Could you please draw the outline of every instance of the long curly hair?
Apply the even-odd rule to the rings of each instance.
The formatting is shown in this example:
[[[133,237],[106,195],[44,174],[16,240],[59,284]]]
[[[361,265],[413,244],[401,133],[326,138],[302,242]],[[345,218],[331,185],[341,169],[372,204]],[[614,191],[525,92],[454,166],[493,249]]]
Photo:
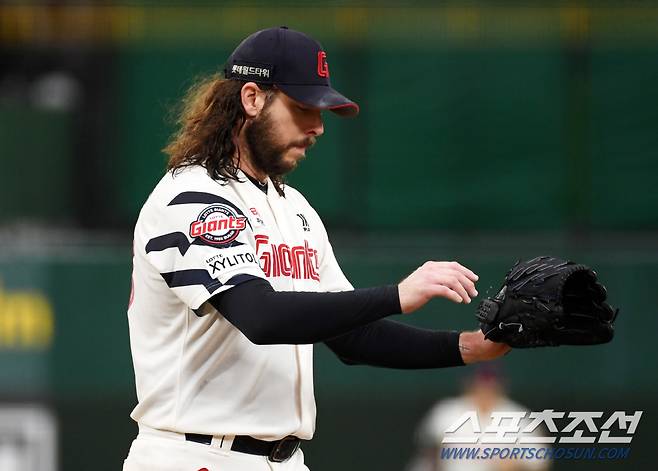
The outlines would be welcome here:
[[[219,73],[201,79],[191,86],[182,101],[177,120],[178,130],[173,134],[163,152],[169,156],[167,171],[174,171],[192,165],[200,165],[206,169],[210,177],[223,183],[231,179],[239,182],[238,172],[240,157],[239,149],[234,141],[246,122],[246,116],[241,100],[241,88],[247,82],[223,78]],[[283,178],[279,176],[270,176],[278,192],[283,195]],[[276,92],[270,87],[259,85],[266,93],[266,108]]]

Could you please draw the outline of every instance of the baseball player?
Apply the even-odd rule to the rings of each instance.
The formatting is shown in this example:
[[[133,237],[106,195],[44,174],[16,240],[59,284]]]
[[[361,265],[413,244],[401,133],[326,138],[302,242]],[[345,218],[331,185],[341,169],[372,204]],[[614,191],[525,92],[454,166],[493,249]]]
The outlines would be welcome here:
[[[466,446],[472,450],[479,448],[485,457],[484,450],[488,447],[505,447],[514,448],[515,444],[452,443],[443,443],[447,430],[466,413],[475,412],[480,430],[486,430],[491,424],[491,413],[527,412],[526,408],[511,399],[506,392],[505,381],[495,363],[479,365],[464,381],[464,391],[460,396],[442,399],[433,406],[420,425],[416,437],[418,447],[415,458],[406,471],[545,471],[549,468],[550,460],[516,458],[512,459],[501,459],[497,457],[490,459],[470,459],[444,454],[447,448],[458,448]],[[463,436],[478,435],[470,421],[460,426],[456,434]],[[525,434],[518,433],[516,437],[523,437],[524,441],[531,437],[540,437],[540,428],[531,433]],[[537,444],[524,442],[523,447],[537,449]],[[530,418],[520,422],[523,428],[531,422]],[[504,433],[508,438],[514,434],[508,431]],[[540,444],[543,448],[549,444]]]
[[[312,351],[315,342],[324,342],[345,363],[409,369],[446,367],[499,357],[510,348],[484,339],[481,332],[446,332],[418,329],[385,318],[396,314],[411,313],[436,296],[467,304],[476,294],[476,274],[456,262],[427,262],[398,284],[355,290],[339,268],[320,217],[299,192],[284,183],[283,177],[293,169],[323,133],[322,110],[330,110],[341,116],[356,116],[359,107],[331,87],[326,53],[318,42],[304,34],[281,26],[257,32],[246,38],[228,58],[223,75],[211,77],[191,89],[185,101],[178,130],[165,150],[170,157],[168,170],[142,207],[135,229],[133,285],[128,315],[138,403],[131,416],[140,425],[123,470],[257,471],[262,470],[307,470],[299,444],[313,437],[315,422]]]

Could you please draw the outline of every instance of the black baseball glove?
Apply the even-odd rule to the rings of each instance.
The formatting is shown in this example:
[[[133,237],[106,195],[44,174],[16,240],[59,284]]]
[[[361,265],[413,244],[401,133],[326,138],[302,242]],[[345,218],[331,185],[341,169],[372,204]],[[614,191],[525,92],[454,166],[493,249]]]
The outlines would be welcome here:
[[[619,312],[606,303],[607,293],[604,286],[598,282],[596,273],[587,266],[547,256],[542,256],[523,262],[517,262],[507,274],[503,286],[496,296],[481,301],[476,314],[486,338],[496,342],[502,342],[516,348],[567,345],[590,345],[610,342],[614,333],[613,324]]]

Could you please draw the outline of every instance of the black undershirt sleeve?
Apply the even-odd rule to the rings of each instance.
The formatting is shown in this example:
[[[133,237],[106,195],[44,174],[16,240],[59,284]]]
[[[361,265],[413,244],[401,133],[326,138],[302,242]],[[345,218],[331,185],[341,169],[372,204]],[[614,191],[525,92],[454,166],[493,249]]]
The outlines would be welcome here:
[[[382,318],[401,312],[397,285],[331,293],[303,292],[276,292],[266,280],[254,279],[240,284],[211,298],[210,303],[254,344],[309,344],[323,341],[346,364],[364,364],[383,367],[405,369],[436,368],[463,365],[458,346],[459,333],[425,330]]]
[[[396,285],[337,292],[299,292],[275,291],[267,280],[261,279],[252,279],[212,297],[209,302],[254,344],[309,344],[323,341],[348,332],[353,329],[390,315],[401,313],[398,290]]]
[[[459,332],[453,331],[436,331],[419,328],[387,319],[382,319],[358,328],[335,338],[325,341],[326,345],[345,363],[350,365],[361,364],[388,368],[407,369],[440,368],[464,365],[459,348]]]

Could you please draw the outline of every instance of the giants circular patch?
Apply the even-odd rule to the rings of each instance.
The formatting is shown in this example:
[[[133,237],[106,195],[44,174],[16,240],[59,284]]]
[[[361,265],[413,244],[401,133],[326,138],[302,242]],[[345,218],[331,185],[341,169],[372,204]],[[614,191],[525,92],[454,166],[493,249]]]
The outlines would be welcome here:
[[[238,215],[233,208],[223,204],[215,204],[204,209],[190,226],[190,236],[194,238],[199,238],[211,244],[218,245],[228,244],[236,239],[241,231],[245,229],[246,225],[246,217]]]

